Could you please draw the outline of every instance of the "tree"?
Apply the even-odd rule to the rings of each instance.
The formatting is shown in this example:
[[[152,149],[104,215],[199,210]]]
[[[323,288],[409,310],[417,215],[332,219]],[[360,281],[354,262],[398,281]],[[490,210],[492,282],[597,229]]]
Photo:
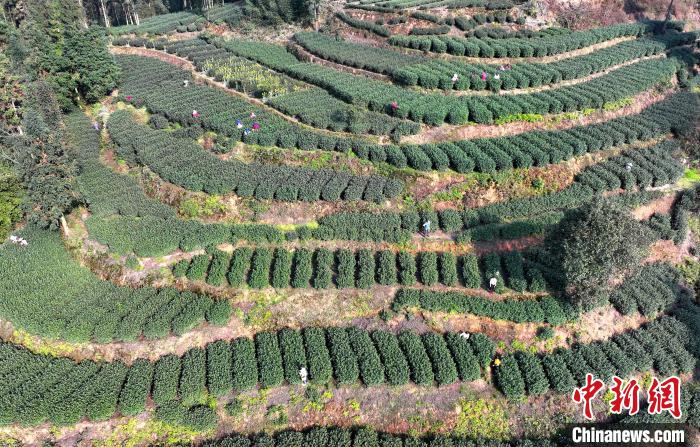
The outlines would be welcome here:
[[[69,61],[70,69],[74,74],[75,87],[80,96],[87,102],[92,103],[99,101],[102,97],[107,95],[118,85],[119,69],[113,58],[109,53],[106,47],[106,38],[99,28],[93,27],[87,30],[70,31],[66,33],[65,49],[65,56]]]
[[[646,254],[653,237],[649,228],[638,221],[629,213],[606,199],[598,198],[578,209],[569,211],[546,241],[546,246],[552,256],[553,264],[561,266],[568,292],[574,302],[586,309],[599,303],[609,289],[609,281],[616,275],[639,266],[640,262]]]
[[[7,135],[17,133],[21,135],[23,131],[21,125],[21,106],[24,96],[24,92],[20,81],[21,79],[15,71],[14,66],[16,65],[7,54],[16,54],[16,51],[11,51],[16,41],[16,36],[10,25],[0,19],[0,111],[0,135]]]
[[[9,168],[0,163],[0,241],[4,241],[8,234],[12,230],[13,224],[20,219],[22,214],[20,206],[21,202],[21,184],[19,179],[13,174]]]
[[[306,0],[307,11],[309,16],[313,17],[314,27],[315,31],[319,29],[318,20],[322,9],[323,9],[327,6],[328,2],[327,0]]]
[[[3,151],[3,159],[12,162],[26,189],[26,199],[22,205],[29,222],[41,228],[57,229],[60,225],[60,219],[71,209],[78,199],[78,195],[74,188],[76,171],[74,156],[64,141],[61,129],[61,115],[59,105],[52,89],[45,81],[37,80],[28,89],[28,104],[24,107],[23,126],[26,135],[5,139],[7,150]]]

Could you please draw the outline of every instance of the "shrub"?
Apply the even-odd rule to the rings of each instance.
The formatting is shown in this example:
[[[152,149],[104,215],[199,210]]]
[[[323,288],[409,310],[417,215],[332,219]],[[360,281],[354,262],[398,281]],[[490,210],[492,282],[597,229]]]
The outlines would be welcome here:
[[[576,382],[568,368],[563,358],[556,354],[554,354],[542,357],[542,364],[550,384],[553,390],[559,393],[570,393],[576,385]]]
[[[177,396],[181,365],[181,359],[174,355],[170,354],[162,357],[157,360],[154,366],[154,370],[152,392],[153,401],[158,405],[162,404],[169,401],[175,400]]]
[[[282,358],[277,338],[274,333],[267,332],[259,333],[255,336],[255,350],[257,358],[260,385],[264,388],[270,388],[280,386],[284,379],[284,370],[282,364]]]
[[[307,288],[312,275],[312,253],[309,249],[300,248],[295,251],[294,258],[294,262],[292,274],[292,288]]]
[[[482,367],[487,367],[491,362],[495,353],[495,343],[485,335],[480,333],[471,335],[469,341],[476,357]]]
[[[303,332],[306,349],[306,356],[309,366],[309,377],[314,383],[323,384],[327,383],[331,380],[333,372],[330,355],[326,343],[324,330],[319,328],[306,328]]]
[[[528,395],[541,395],[549,389],[549,384],[543,370],[542,364],[539,358],[530,353],[524,352],[520,352],[516,354],[516,359],[522,373],[526,386]]]
[[[383,330],[378,330],[371,334],[383,364],[387,382],[391,385],[403,385],[409,382],[409,367],[406,359],[399,345],[398,339],[395,335]]]
[[[222,251],[216,250],[213,255],[211,263],[208,270],[206,282],[213,286],[222,286],[229,267],[230,257],[228,253]]]
[[[197,255],[192,258],[188,269],[186,275],[187,279],[194,281],[203,280],[207,271],[209,265],[210,259],[208,254],[204,254],[200,255]]]
[[[270,276],[270,268],[272,261],[272,250],[265,248],[256,248],[252,257],[249,284],[252,288],[260,289],[269,286]]]
[[[457,369],[455,363],[445,340],[441,335],[431,332],[423,334],[422,339],[424,345],[427,353],[432,362],[436,382],[440,385],[450,384],[456,381],[458,376]]]
[[[441,252],[439,255],[438,260],[440,272],[440,282],[447,286],[457,286],[457,272],[456,259],[453,253],[447,252]]]
[[[357,253],[357,277],[356,286],[361,289],[369,289],[375,282],[375,261],[373,253],[367,249],[360,249]]]
[[[333,254],[329,249],[322,248],[315,251],[315,273],[313,279],[313,287],[317,289],[323,289],[328,288],[332,285],[333,267]]]
[[[417,384],[422,385],[428,385],[432,384],[434,380],[434,376],[431,363],[421,339],[419,335],[408,331],[403,331],[398,336],[398,340],[410,367],[412,380]]]
[[[378,251],[377,258],[377,274],[376,281],[382,285],[392,285],[396,283],[397,279],[397,273],[396,256],[393,251],[386,250]]]
[[[359,375],[359,369],[357,359],[350,345],[350,341],[347,332],[341,328],[328,328],[326,332],[328,339],[329,349],[334,368],[334,373],[337,381],[342,384],[347,384],[357,382]]]
[[[510,399],[517,399],[522,397],[525,395],[526,387],[524,379],[517,362],[514,356],[508,355],[501,358],[501,364],[494,369],[495,380],[500,390]]]
[[[472,253],[468,253],[460,257],[462,283],[463,282],[465,287],[475,289],[480,288],[482,283],[481,274],[478,263],[478,259],[476,255]]]
[[[231,264],[227,276],[227,280],[231,287],[237,288],[241,286],[245,280],[248,270],[250,267],[250,262],[253,255],[253,250],[248,247],[242,247],[235,250],[232,256]]]
[[[206,360],[205,351],[200,348],[193,348],[186,352],[182,359],[182,367],[179,386],[179,394],[184,405],[191,405],[202,400],[206,393]]]
[[[210,393],[215,396],[222,396],[228,393],[232,390],[232,380],[231,382],[232,373],[231,369],[232,363],[232,357],[231,346],[225,341],[220,340],[209,344],[206,348],[207,366],[207,387]]]
[[[453,357],[459,374],[459,378],[464,381],[472,381],[477,379],[480,377],[481,373],[478,361],[470,345],[468,340],[461,337],[457,334],[453,333],[449,333],[445,335],[447,344]]]
[[[415,258],[413,255],[404,251],[400,251],[397,258],[398,264],[399,285],[410,286],[416,283],[416,274],[417,270]]]
[[[510,288],[519,292],[524,292],[527,287],[527,283],[525,278],[522,255],[516,251],[512,251],[504,254],[502,258],[508,278],[508,284]]]
[[[437,255],[433,252],[421,252],[418,259],[420,282],[426,286],[433,286],[438,282]]]
[[[275,288],[280,289],[289,287],[291,278],[292,266],[292,253],[285,249],[281,248],[275,249],[272,270],[272,286]]]
[[[152,380],[154,372],[153,364],[147,360],[141,359],[137,359],[131,366],[127,375],[127,379],[122,388],[119,398],[119,409],[122,414],[126,416],[131,416],[143,412],[145,409],[147,397],[151,389]]]
[[[282,355],[284,370],[284,376],[287,382],[291,384],[301,383],[301,378],[299,370],[307,365],[303,338],[300,332],[292,329],[283,329],[278,332],[279,344]]]
[[[253,388],[258,382],[258,369],[256,359],[255,345],[251,339],[245,337],[241,337],[234,340],[231,345],[232,355],[232,382],[233,388],[237,391],[243,391]]]
[[[355,255],[352,251],[345,249],[340,249],[336,251],[336,260],[338,273],[336,278],[337,288],[351,288],[355,286],[355,274],[356,262]]]
[[[357,357],[360,375],[364,384],[369,386],[379,384],[384,382],[384,369],[380,357],[368,332],[351,326],[347,331],[351,346]]]

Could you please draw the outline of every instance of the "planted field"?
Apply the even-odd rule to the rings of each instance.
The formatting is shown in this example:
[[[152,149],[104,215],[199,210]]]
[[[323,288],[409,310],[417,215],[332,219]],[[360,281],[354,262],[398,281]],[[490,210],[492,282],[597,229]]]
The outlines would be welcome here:
[[[3,246],[0,253],[0,297],[0,314],[18,329],[47,338],[79,342],[96,341],[103,344],[114,340],[133,341],[143,336],[149,339],[161,338],[171,334],[184,334],[205,321],[218,325],[226,324],[232,310],[228,301],[216,301],[208,296],[168,289],[121,287],[102,280],[73,260],[57,234],[35,231],[22,234],[30,243],[27,247]],[[35,277],[34,272],[43,272],[40,278]]]
[[[697,391],[700,324],[698,300],[700,261],[698,158],[700,33],[683,0],[651,10],[637,1],[635,12],[603,5],[529,2],[518,0],[358,0],[328,5],[292,1],[72,2],[25,0],[5,3],[0,25],[3,107],[0,132],[0,444],[56,446],[365,447],[564,447],[567,424],[616,422],[700,424],[700,396]],[[680,417],[647,414],[652,399],[634,416],[610,412],[612,377],[638,380],[644,396],[655,379],[680,378]],[[589,373],[606,385],[594,398],[592,422],[571,397],[586,386]]]
[[[183,403],[191,405],[208,395],[220,396],[233,391],[244,391],[259,385],[266,389],[299,382],[299,368],[306,367],[311,373],[309,380],[317,385],[335,381],[339,384],[354,384],[361,381],[370,387],[385,383],[394,386],[404,385],[411,380],[422,386],[446,385],[459,380],[470,381],[478,378],[471,375],[460,375],[457,371],[478,370],[488,365],[494,349],[493,342],[484,336],[462,341],[460,350],[449,351],[444,336],[430,333],[421,336],[412,332],[401,332],[398,336],[385,331],[368,332],[343,328],[308,328],[300,332],[291,330],[259,333],[254,339],[238,338],[229,342],[215,342],[204,348],[193,348],[180,357],[170,355],[153,362],[139,360],[130,366],[117,362],[109,363],[88,361],[79,363],[35,354],[7,343],[0,344],[1,373],[5,380],[0,395],[3,424],[17,422],[30,426],[49,421],[58,425],[72,424],[84,418],[93,421],[108,420],[114,413],[135,414],[145,411],[149,396],[157,406],[165,406],[179,398]],[[33,387],[17,390],[12,387],[32,380]],[[433,368],[447,373],[433,376]],[[386,366],[388,374],[382,377]]]

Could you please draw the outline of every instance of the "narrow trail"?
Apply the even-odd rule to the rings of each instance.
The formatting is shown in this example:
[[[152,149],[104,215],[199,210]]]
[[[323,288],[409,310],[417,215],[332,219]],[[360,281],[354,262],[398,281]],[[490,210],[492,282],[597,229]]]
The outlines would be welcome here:
[[[640,62],[655,59],[665,58],[666,56],[662,54],[649,56],[631,60],[610,67],[602,71],[586,76],[574,79],[562,81],[552,84],[529,88],[501,90],[500,95],[516,95],[529,94],[552,90],[563,87],[576,85],[587,82],[611,73],[621,68]],[[469,90],[462,90],[458,91],[448,91],[449,94],[455,96],[489,96],[494,94],[489,91],[485,90],[476,91]],[[431,92],[431,90],[421,89],[420,91]]]
[[[499,125],[491,124],[478,124],[454,125],[445,124],[438,127],[427,128],[418,134],[402,138],[402,144],[420,144],[455,141],[467,139],[511,136],[534,130],[559,130],[605,122],[615,118],[638,114],[644,109],[664,99],[673,92],[673,87],[660,92],[652,91],[643,92],[632,98],[632,104],[613,111],[599,110],[587,115],[576,113],[570,114],[575,118],[565,119],[569,114],[549,116],[540,121],[532,122],[518,121]]]
[[[576,85],[590,81],[608,74],[614,71],[639,62],[655,59],[665,58],[663,54],[652,55],[627,61],[610,67],[602,71],[578,78],[562,81],[537,87],[501,90],[500,95],[519,95],[536,93]],[[292,47],[301,55],[304,60],[341,71],[356,75],[361,75],[375,79],[393,83],[391,76],[363,69],[356,68],[326,59],[314,54],[296,42],[292,42]],[[454,90],[428,89],[417,86],[408,87],[409,90],[425,94],[442,94],[446,96],[456,96],[460,97],[465,96],[474,97],[485,96],[494,96],[495,94],[488,90]]]
[[[267,105],[263,101],[249,96],[235,90],[227,87],[224,82],[219,82],[198,71],[192,62],[179,56],[163,52],[158,50],[141,47],[119,46],[109,46],[110,53],[116,54],[135,55],[154,58],[177,66],[183,69],[190,71],[194,78],[200,80],[205,84],[242,99],[263,109],[267,112],[274,114],[289,122],[308,130],[318,133],[331,136],[354,139],[377,140],[378,137],[325,130],[312,127]]]
[[[525,62],[536,63],[547,63],[556,62],[580,56],[587,55],[600,50],[611,47],[620,43],[637,39],[637,36],[626,36],[617,38],[571,51],[549,56],[535,57],[514,57],[494,58],[462,56],[453,55],[446,53],[437,53],[402,47],[388,44],[388,39],[382,38],[373,34],[367,38],[362,32],[348,26],[340,27],[341,34],[346,40],[376,47],[388,48],[401,53],[414,56],[418,55],[431,59],[437,59],[458,61],[467,63],[500,65],[506,63],[521,63]]]

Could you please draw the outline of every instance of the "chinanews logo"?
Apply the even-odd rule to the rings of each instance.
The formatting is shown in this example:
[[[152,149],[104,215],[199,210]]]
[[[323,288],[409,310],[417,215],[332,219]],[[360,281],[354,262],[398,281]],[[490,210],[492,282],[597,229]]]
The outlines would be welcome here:
[[[680,398],[681,392],[681,383],[680,378],[673,376],[661,381],[657,377],[652,378],[650,385],[646,392],[648,405],[647,412],[651,415],[661,414],[666,412],[677,420],[682,417],[681,402]],[[614,396],[609,402],[609,411],[613,414],[621,414],[626,409],[629,415],[634,415],[638,413],[640,408],[641,386],[636,379],[631,379],[625,383],[620,377],[612,376],[613,385],[608,388]],[[601,379],[596,379],[589,372],[586,376],[586,382],[584,386],[573,390],[572,397],[574,402],[583,405],[582,411],[584,418],[590,421],[594,420],[592,408],[592,401],[605,389],[605,384]]]
[[[590,423],[570,425],[568,430],[570,445],[604,446],[698,446],[692,439],[697,439],[697,434],[681,423],[683,416],[681,405],[681,381],[679,377],[672,376],[662,380],[653,376],[646,387],[636,379],[625,380],[613,375],[610,387],[589,373],[586,377],[584,385],[573,390],[572,399],[575,403],[580,404],[583,418]],[[651,418],[643,416],[638,419],[624,420],[620,423],[594,423],[594,401],[602,395],[606,389],[607,414],[633,416],[640,414],[644,396],[646,404],[646,412]],[[669,423],[660,423],[650,422],[665,420]],[[659,414],[662,418],[653,418]],[[672,419],[679,423],[670,423]]]

